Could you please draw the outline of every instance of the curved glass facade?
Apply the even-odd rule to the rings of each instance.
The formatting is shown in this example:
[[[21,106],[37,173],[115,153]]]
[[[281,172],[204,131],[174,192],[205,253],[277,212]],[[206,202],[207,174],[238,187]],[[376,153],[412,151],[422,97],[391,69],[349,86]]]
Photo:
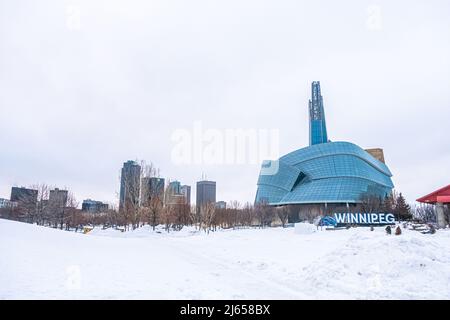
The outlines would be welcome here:
[[[378,157],[383,163],[355,144],[347,142],[329,142],[327,134],[325,116],[320,86],[320,82],[314,81],[311,87],[312,98],[309,102],[309,122],[310,146],[290,153],[275,161],[263,161],[258,181],[258,186],[255,203],[263,202],[273,205],[300,204],[341,203],[359,203],[363,195],[371,195],[383,197],[392,191],[393,185],[389,168],[384,163],[384,157]]]
[[[256,202],[265,202],[271,205],[320,203],[358,203],[362,195],[368,193],[383,197],[391,191],[393,187],[390,171],[387,166],[356,145],[348,142],[328,142],[314,145],[294,151],[282,157],[276,161],[264,161],[258,180],[258,188],[256,196]]]

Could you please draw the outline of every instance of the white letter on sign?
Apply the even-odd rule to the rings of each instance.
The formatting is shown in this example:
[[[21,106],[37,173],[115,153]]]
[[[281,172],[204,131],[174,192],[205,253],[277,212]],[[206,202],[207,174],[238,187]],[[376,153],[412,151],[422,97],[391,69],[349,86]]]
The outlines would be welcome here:
[[[386,217],[386,222],[389,223],[395,223],[395,218],[393,214],[389,213],[387,215],[386,213],[385,219]]]

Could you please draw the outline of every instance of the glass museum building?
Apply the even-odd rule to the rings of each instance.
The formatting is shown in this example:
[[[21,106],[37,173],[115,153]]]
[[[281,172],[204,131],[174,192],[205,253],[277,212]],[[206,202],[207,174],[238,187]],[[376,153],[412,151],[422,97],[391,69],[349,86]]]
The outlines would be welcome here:
[[[323,99],[321,95],[320,82],[312,82],[312,97],[309,103],[309,129],[310,145],[282,156],[279,160],[263,162],[258,181],[258,185],[255,203],[264,203],[276,206],[280,205],[325,204],[344,205],[357,204],[366,196],[375,196],[383,198],[392,191],[393,185],[391,178],[392,174],[384,162],[384,157],[382,149],[375,149],[365,150],[351,142],[332,142],[328,140],[323,103]]]

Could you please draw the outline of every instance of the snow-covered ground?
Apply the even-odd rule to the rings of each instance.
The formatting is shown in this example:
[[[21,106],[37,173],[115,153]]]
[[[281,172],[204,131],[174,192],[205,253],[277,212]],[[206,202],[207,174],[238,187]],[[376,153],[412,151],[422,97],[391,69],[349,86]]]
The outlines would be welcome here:
[[[406,230],[400,236],[386,235],[383,228],[377,228],[372,232],[367,228],[355,228],[347,230],[321,231],[311,234],[295,234],[293,228],[281,228],[224,230],[206,234],[187,227],[178,232],[157,233],[146,227],[130,232],[95,229],[89,234],[74,233],[0,219],[0,299],[248,299],[450,299],[450,230],[439,231],[433,235]]]

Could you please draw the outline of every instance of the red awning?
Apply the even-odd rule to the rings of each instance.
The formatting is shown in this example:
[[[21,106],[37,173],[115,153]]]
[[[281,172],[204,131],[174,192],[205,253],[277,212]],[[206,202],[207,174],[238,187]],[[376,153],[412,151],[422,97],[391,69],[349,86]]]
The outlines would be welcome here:
[[[437,196],[437,202],[442,203],[450,203],[450,195],[448,196]]]
[[[424,203],[433,203],[433,204],[437,202],[442,203],[450,203],[450,185],[446,186],[433,192],[427,195],[416,200],[416,201]]]

